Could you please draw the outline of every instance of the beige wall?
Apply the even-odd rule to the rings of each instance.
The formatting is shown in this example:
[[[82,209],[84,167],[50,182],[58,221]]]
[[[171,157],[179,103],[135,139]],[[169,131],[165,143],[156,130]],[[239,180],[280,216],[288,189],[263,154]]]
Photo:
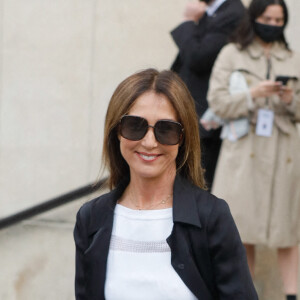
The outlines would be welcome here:
[[[94,180],[99,171],[104,114],[110,97],[117,84],[130,73],[145,67],[168,68],[176,54],[176,48],[168,33],[181,19],[181,12],[187,0],[149,1],[128,0],[124,1],[78,0],[27,1],[13,0],[0,0],[0,167],[0,217],[6,215]],[[299,0],[290,0],[291,22],[287,32],[293,47],[300,49],[299,39],[295,38],[298,19],[296,13],[300,7]]]
[[[94,1],[35,1],[1,0],[1,63],[0,167],[0,190],[1,216],[8,214],[75,187],[87,181],[89,172],[89,116],[91,112],[91,68],[93,64],[91,56],[91,46],[94,38],[92,34],[95,28],[92,16]]]
[[[180,11],[185,1],[146,1],[128,0],[124,1],[68,0],[37,1],[0,0],[0,152],[0,217],[4,216],[94,180],[98,174],[100,163],[101,146],[104,116],[108,101],[115,87],[124,77],[137,70],[148,67],[168,68],[175,55],[176,51],[168,33],[180,18]]]

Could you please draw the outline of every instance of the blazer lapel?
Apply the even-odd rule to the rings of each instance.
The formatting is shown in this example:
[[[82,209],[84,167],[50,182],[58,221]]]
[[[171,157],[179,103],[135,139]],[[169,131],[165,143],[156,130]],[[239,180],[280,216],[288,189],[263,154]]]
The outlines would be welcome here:
[[[179,176],[177,176],[175,181],[173,195],[174,195],[173,206],[173,216],[174,226],[171,235],[166,239],[172,251],[171,263],[174,269],[197,298],[209,300],[213,299],[212,295],[204,281],[195,261],[193,257],[193,252],[191,248],[191,236],[188,231],[190,227],[196,227],[201,231],[202,227],[195,197],[195,187],[188,181]],[[203,235],[199,233],[199,238],[203,237]]]
[[[171,234],[167,241],[171,249],[172,255],[171,259],[171,263],[174,269],[178,274],[186,285],[193,293],[198,299],[212,300],[213,297],[207,286],[204,281],[197,267],[195,260],[194,260],[189,238],[187,234],[186,228],[183,227],[175,223]]]

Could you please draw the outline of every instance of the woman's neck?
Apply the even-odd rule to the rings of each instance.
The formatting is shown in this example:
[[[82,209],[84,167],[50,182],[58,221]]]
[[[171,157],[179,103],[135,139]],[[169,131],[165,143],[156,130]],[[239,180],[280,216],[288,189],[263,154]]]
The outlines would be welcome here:
[[[168,174],[162,178],[157,179],[155,178],[143,178],[132,176],[130,182],[120,200],[119,199],[119,203],[127,207],[134,209],[160,209],[165,208],[172,207],[173,193],[173,187],[175,179],[176,173],[173,174]]]

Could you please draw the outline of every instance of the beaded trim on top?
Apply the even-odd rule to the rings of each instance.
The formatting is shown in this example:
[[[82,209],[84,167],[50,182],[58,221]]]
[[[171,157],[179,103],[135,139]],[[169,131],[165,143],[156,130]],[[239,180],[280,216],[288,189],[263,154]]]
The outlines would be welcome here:
[[[121,238],[114,235],[112,235],[110,243],[110,250],[139,253],[153,253],[170,252],[170,248],[166,241],[165,240],[161,241],[137,241]]]

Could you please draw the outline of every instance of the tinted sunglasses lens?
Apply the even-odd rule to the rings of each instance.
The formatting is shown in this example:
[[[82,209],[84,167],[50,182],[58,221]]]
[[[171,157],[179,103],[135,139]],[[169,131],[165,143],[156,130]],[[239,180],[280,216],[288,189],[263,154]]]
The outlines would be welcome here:
[[[169,145],[175,145],[179,143],[182,135],[182,127],[180,123],[164,120],[160,120],[162,121],[158,121],[155,125],[155,135],[158,142],[162,144]]]
[[[148,129],[148,125],[147,121],[143,118],[134,116],[123,116],[121,120],[120,133],[124,138],[131,140],[139,140],[143,138],[146,133]]]

